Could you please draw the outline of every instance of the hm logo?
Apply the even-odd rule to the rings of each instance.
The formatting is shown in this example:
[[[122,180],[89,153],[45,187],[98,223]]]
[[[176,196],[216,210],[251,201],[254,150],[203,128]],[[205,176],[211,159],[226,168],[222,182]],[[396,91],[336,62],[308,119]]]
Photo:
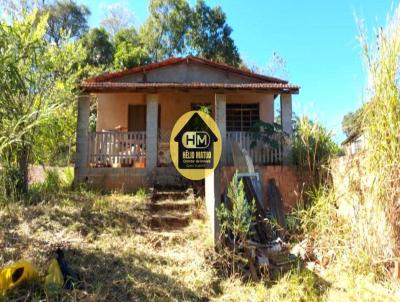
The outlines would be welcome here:
[[[188,131],[183,134],[182,139],[182,143],[185,148],[192,149],[203,149],[207,148],[210,144],[210,137],[208,133],[204,131]]]

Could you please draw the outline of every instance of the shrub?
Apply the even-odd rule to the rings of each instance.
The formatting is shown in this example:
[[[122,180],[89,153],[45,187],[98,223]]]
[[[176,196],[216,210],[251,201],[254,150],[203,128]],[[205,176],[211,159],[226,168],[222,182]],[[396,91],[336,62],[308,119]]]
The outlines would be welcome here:
[[[333,140],[332,133],[317,122],[313,122],[309,117],[305,116],[297,119],[294,125],[292,156],[293,163],[308,173],[314,186],[317,187],[326,183],[329,179],[329,175],[327,167],[331,158],[339,153],[340,149],[337,144]]]
[[[221,231],[221,236],[229,237],[231,234],[233,238],[233,249],[232,272],[234,275],[235,271],[235,256],[237,247],[245,245],[246,238],[250,231],[255,219],[255,201],[253,200],[249,203],[245,195],[243,181],[238,179],[236,172],[228,188],[228,197],[231,203],[231,207],[227,207],[222,203],[220,207],[217,210],[217,217],[220,223]]]

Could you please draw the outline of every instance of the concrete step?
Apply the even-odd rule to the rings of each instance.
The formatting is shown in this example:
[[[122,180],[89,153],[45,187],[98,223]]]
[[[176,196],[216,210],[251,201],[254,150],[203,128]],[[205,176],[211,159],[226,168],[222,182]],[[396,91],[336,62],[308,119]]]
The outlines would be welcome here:
[[[150,227],[154,229],[171,230],[182,228],[183,228],[189,225],[191,221],[191,212],[190,214],[172,215],[174,214],[152,215],[152,216],[150,220]]]
[[[153,202],[167,200],[185,200],[190,198],[190,192],[184,191],[177,191],[173,190],[175,191],[157,191],[153,194],[152,199]]]
[[[193,201],[187,200],[171,200],[167,199],[169,200],[164,200],[150,203],[150,210],[153,212],[164,211],[162,210],[171,211],[176,210],[184,212],[190,211],[194,205]]]

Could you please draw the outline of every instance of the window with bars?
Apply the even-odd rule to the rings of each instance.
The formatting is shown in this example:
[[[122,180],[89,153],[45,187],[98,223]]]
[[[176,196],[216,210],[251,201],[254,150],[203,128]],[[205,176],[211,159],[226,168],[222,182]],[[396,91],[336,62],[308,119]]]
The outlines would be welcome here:
[[[226,123],[227,131],[249,131],[254,123],[259,120],[259,103],[255,104],[226,104]]]

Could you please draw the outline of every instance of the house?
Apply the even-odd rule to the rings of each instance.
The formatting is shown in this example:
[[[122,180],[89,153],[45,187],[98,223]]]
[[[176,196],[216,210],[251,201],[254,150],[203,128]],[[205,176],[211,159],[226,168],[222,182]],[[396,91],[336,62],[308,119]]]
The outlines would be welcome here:
[[[350,135],[342,142],[342,144],[343,148],[347,156],[353,156],[357,154],[361,151],[363,150],[365,143],[365,137],[363,133],[354,133]]]
[[[231,144],[235,141],[248,151],[256,165],[260,168],[267,182],[268,177],[274,177],[281,183],[284,197],[286,193],[282,185],[288,186],[287,199],[295,199],[293,191],[298,182],[289,167],[285,165],[289,146],[282,145],[278,148],[272,148],[260,142],[255,148],[250,148],[252,137],[249,131],[253,123],[259,120],[272,123],[275,117],[275,103],[280,101],[281,122],[284,132],[292,135],[292,94],[299,94],[299,87],[280,79],[251,72],[197,57],[188,56],[183,58],[171,58],[164,61],[106,74],[89,79],[81,84],[82,94],[78,100],[77,150],[75,172],[77,182],[85,182],[104,189],[122,189],[130,191],[143,186],[151,186],[157,183],[176,183],[179,176],[172,165],[169,153],[169,142],[171,131],[177,119],[186,112],[197,109],[201,106],[208,106],[219,128],[222,139],[222,153],[219,167],[212,179],[206,180],[218,188],[211,193],[215,203],[220,199],[219,191],[224,188],[233,172]],[[94,97],[97,103],[97,119],[96,132],[89,132],[89,116],[90,100]]]

